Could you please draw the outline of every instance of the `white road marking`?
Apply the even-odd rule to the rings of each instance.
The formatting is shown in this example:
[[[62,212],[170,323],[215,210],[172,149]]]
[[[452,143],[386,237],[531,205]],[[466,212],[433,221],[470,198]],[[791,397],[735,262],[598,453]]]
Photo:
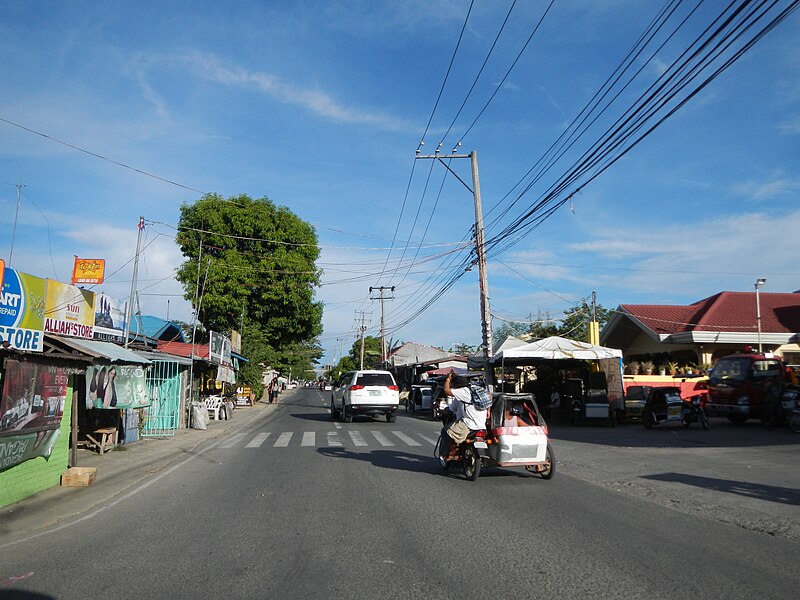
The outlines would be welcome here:
[[[242,433],[238,433],[240,434],[235,434],[229,437],[225,442],[220,445],[221,448],[231,448],[238,443],[244,438],[246,434]]]
[[[396,445],[390,440],[389,440],[387,436],[381,432],[377,431],[372,431],[371,433],[380,444],[385,447],[388,447]]]
[[[427,436],[420,434],[418,434],[421,438],[427,442],[432,446],[436,444],[438,440],[438,436],[437,438],[431,438]]]
[[[301,446],[315,446],[315,432],[311,431],[312,432],[304,432],[301,444]]]
[[[287,447],[293,435],[293,432],[282,432],[279,436],[274,445],[274,447]]]
[[[360,446],[362,447],[368,445],[363,436],[360,432],[351,430],[349,433],[354,445],[358,447]]]
[[[327,433],[327,446],[332,447],[341,447],[342,444],[338,437],[338,433],[331,431]]]
[[[407,435],[401,432],[393,431],[394,435],[396,436],[402,441],[408,445],[413,447],[416,446],[416,447],[421,446],[421,444]]]
[[[270,432],[265,433],[260,433],[255,436],[245,447],[250,448],[256,448],[260,447],[269,436]]]

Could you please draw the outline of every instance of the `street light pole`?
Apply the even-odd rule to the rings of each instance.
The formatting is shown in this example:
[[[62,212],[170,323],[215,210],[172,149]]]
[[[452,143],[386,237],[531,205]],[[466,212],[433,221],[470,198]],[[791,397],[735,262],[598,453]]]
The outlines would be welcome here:
[[[757,319],[758,353],[762,355],[761,328],[761,313],[760,308],[759,289],[765,285],[766,279],[764,278],[758,278],[755,284],[756,303],[757,315]]]

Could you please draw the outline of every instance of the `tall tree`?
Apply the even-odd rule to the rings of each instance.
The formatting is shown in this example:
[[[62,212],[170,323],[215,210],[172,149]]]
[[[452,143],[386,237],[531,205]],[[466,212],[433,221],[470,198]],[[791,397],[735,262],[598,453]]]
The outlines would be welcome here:
[[[264,340],[274,349],[311,340],[321,333],[322,304],[314,301],[314,289],[319,283],[320,274],[315,264],[319,255],[316,234],[312,226],[304,222],[285,207],[279,207],[267,198],[253,199],[245,195],[225,199],[220,196],[211,194],[190,205],[182,204],[177,241],[187,260],[179,268],[177,277],[184,287],[186,298],[194,304],[198,280],[202,299],[199,316],[208,330],[223,331],[239,328],[243,319],[254,324],[264,333]]]
[[[559,329],[559,335],[577,340],[588,341],[588,324],[591,319],[592,309],[587,298],[582,298],[580,304],[564,312],[564,316]],[[601,330],[614,312],[598,304],[596,306],[598,323]]]

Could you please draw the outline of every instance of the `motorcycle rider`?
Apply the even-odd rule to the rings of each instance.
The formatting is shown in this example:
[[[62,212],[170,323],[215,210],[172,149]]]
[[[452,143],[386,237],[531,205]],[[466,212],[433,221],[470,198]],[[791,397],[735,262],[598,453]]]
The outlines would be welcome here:
[[[470,432],[485,429],[488,413],[488,409],[478,409],[473,403],[468,379],[450,372],[444,382],[443,391],[448,398],[449,409],[455,416],[455,421],[449,425],[446,431],[450,441],[448,452],[445,460],[452,460],[458,457],[458,446],[465,441]]]

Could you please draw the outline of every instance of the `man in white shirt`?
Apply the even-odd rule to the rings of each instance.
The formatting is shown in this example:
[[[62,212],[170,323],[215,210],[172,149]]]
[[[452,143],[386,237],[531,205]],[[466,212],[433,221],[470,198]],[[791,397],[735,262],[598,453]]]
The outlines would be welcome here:
[[[446,459],[451,460],[457,457],[458,446],[465,441],[470,432],[485,429],[488,411],[484,409],[478,409],[473,403],[468,380],[451,372],[444,381],[443,390],[448,399],[450,411],[455,415],[456,420],[447,429],[447,433],[450,440],[450,447]]]

